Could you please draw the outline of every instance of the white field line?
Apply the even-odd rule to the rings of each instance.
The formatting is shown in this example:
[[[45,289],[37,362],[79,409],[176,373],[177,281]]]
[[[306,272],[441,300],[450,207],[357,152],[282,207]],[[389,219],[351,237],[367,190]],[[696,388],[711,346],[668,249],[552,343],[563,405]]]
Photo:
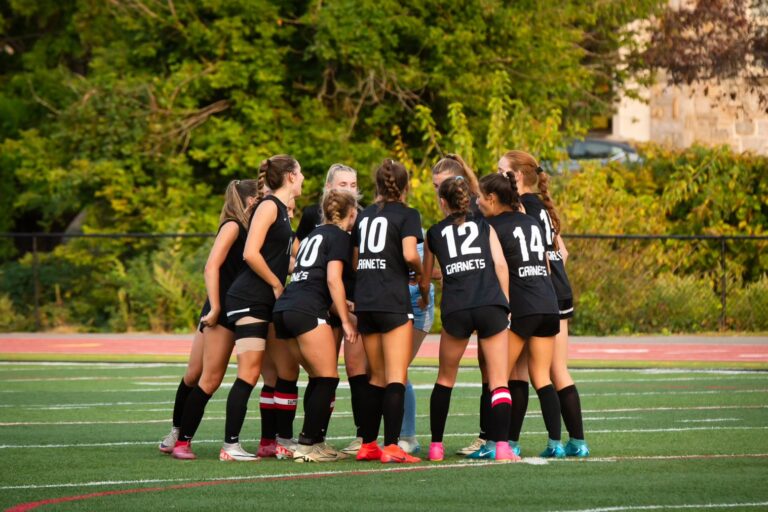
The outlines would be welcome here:
[[[162,382],[167,385],[178,385],[178,381],[183,377],[179,374],[135,376],[117,376],[110,374],[108,375],[74,376],[39,377],[17,377],[0,379],[0,383],[27,382],[65,382],[113,380],[118,381],[133,381],[137,384],[143,384],[139,379],[155,381],[169,380],[173,382]],[[731,375],[722,375],[718,378],[713,378],[711,374],[698,377],[683,376],[673,377],[660,377],[627,379],[623,378],[607,379],[578,379],[576,384],[591,383],[633,383],[656,382],[676,382],[697,381],[718,382],[732,380],[727,377],[737,377],[741,380],[746,379],[766,379],[766,374],[751,372],[747,374]],[[437,374],[437,368],[428,368],[432,373]],[[461,383],[470,386],[474,386],[479,384],[473,383]],[[346,383],[345,379],[341,379],[340,386]],[[73,370],[82,371],[82,369],[73,368]],[[306,384],[305,380],[300,383]]]
[[[706,419],[694,419],[680,420],[676,420],[676,423],[707,423],[724,422],[743,421],[738,418],[708,418]]]
[[[214,477],[206,479],[156,479],[68,482],[49,484],[19,485],[0,486],[0,490],[16,490],[23,489],[27,490],[56,488],[93,487],[125,485],[214,481],[268,480],[284,478],[300,477],[304,475],[321,476],[335,476],[349,474],[398,472],[419,471],[427,471],[474,467],[487,467],[497,464],[492,461],[474,461],[449,464],[417,465],[406,467],[395,467],[372,469],[362,469],[335,471],[322,471],[302,473],[298,472],[278,474],[220,477]],[[580,459],[578,463],[589,463],[647,461],[687,460],[721,458],[757,458],[768,457],[768,454],[732,454],[726,455],[653,456]],[[536,457],[524,458],[522,462],[537,465],[544,463],[562,463],[566,461],[550,461]],[[596,511],[613,510],[614,509],[590,509]],[[682,505],[682,507],[694,507],[694,505]]]
[[[104,442],[96,443],[73,443],[41,444],[1,444],[0,449],[26,449],[75,448],[109,447],[130,446],[157,445],[164,433],[159,431],[157,440],[147,441]],[[658,433],[704,431],[712,432],[719,431],[750,430],[768,430],[768,426],[741,426],[737,427],[698,427],[655,429],[617,429],[590,430],[588,434],[645,433]],[[465,437],[472,440],[477,436],[477,432],[469,433],[446,433],[443,437]],[[349,436],[328,436],[327,441],[347,441],[354,438]],[[213,439],[201,440],[195,439],[193,444],[200,444],[221,443],[221,439]],[[547,431],[526,431],[525,435],[546,435]],[[248,439],[242,438],[241,442],[246,443],[253,442],[258,443],[259,439]],[[223,421],[224,418],[217,418]],[[426,438],[429,436],[421,436]]]
[[[35,371],[42,367],[58,367],[62,369],[70,369],[80,371],[91,368],[98,369],[104,368],[112,370],[121,369],[164,368],[185,368],[187,363],[120,363],[98,362],[43,362],[15,361],[0,361],[0,371]],[[600,374],[621,372],[654,375],[668,375],[672,374],[691,375],[740,375],[767,374],[768,370],[750,369],[717,369],[695,368],[625,368],[620,369],[610,368],[579,368],[569,370],[578,375],[595,373]],[[436,372],[436,366],[411,366],[408,371],[425,372]],[[477,368],[467,367],[461,370],[477,371]],[[236,368],[235,364],[230,364],[228,368]],[[343,364],[338,367],[343,370]],[[182,374],[178,373],[179,379]]]
[[[692,509],[696,510],[711,509],[718,509],[762,507],[768,506],[768,502],[748,502],[746,503],[714,503],[692,504],[675,504],[653,505],[635,505],[619,506],[584,509],[570,509],[566,511],[557,511],[560,512],[612,512],[635,511],[666,510],[683,510]]]

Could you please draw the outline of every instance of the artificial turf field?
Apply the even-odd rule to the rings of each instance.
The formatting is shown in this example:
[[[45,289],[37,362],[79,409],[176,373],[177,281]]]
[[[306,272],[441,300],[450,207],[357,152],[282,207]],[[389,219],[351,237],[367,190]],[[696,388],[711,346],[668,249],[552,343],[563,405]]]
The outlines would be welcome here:
[[[271,459],[252,463],[222,463],[216,459],[223,431],[225,398],[234,373],[232,367],[221,390],[211,401],[193,446],[200,459],[180,462],[159,453],[155,445],[169,430],[173,395],[184,368],[181,364],[9,363],[0,364],[0,508],[22,510],[271,510],[275,511],[368,510],[456,510],[461,512],[492,510],[768,510],[768,372],[692,369],[573,370],[582,397],[586,435],[593,455],[587,460],[546,461],[536,457],[547,439],[533,390],[521,440],[524,462],[515,464],[471,463],[450,455],[443,463],[396,466],[350,461],[312,465]],[[479,372],[467,368],[460,371],[460,385],[454,390],[445,438],[446,454],[472,442],[478,427]],[[409,376],[417,387],[419,440],[428,447],[428,403],[436,368],[413,368]],[[342,448],[354,434],[348,387],[341,385],[328,441]],[[243,434],[243,446],[255,450],[258,433],[258,395],[254,393]],[[302,420],[300,412],[293,427],[298,433]]]

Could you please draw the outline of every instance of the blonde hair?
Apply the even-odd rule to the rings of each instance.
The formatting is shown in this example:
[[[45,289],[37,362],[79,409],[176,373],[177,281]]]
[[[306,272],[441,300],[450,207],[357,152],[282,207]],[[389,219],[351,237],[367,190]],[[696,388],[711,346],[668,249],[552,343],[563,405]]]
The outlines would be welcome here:
[[[238,222],[244,227],[248,227],[250,214],[254,205],[248,206],[248,198],[257,198],[259,194],[259,186],[257,180],[249,179],[244,180],[232,180],[228,185],[225,192],[225,200],[221,211],[219,223],[222,224],[230,219]]]
[[[432,168],[432,174],[436,175],[448,172],[453,176],[460,176],[467,180],[467,184],[471,195],[476,196],[479,194],[479,190],[478,179],[475,173],[458,154],[447,154],[436,163]]]
[[[322,211],[324,223],[330,223],[338,225],[348,216],[351,210],[357,207],[357,199],[351,191],[330,189],[325,192],[322,199]]]

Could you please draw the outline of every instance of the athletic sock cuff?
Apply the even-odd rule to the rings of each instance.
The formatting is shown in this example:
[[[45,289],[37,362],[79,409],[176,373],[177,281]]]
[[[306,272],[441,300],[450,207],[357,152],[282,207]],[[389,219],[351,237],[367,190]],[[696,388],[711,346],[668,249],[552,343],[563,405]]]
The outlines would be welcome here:
[[[504,404],[510,405],[511,407],[512,401],[510,392],[507,387],[498,387],[492,391],[491,396],[491,407],[495,407]]]

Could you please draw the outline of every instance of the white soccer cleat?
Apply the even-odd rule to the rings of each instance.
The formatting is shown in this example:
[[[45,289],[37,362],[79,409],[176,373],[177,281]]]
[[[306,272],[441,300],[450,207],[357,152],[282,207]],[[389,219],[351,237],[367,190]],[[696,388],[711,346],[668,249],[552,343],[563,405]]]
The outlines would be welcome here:
[[[168,435],[163,438],[158,447],[160,451],[167,454],[171,454],[176,443],[178,441],[180,429],[177,427],[173,427]]]
[[[346,447],[340,450],[344,453],[348,455],[357,455],[358,451],[359,451],[362,444],[362,437],[357,437]]]
[[[474,440],[471,444],[457,451],[456,454],[461,455],[469,455],[477,451],[481,448],[486,444],[486,440],[478,437],[478,438]]]
[[[220,461],[241,461],[245,462],[254,461],[258,461],[259,457],[256,455],[248,452],[243,449],[239,442],[237,443],[224,443],[220,451],[219,458]]]
[[[332,457],[336,460],[341,460],[348,459],[349,455],[338,450],[334,447],[325,442],[317,443],[318,448],[325,454]]]
[[[303,463],[314,462],[334,462],[340,460],[333,454],[325,451],[322,446],[322,443],[311,445],[298,445],[294,451],[292,457],[295,462]]]
[[[419,453],[421,449],[420,445],[416,437],[414,436],[412,437],[401,437],[397,444],[404,451],[409,454]]]
[[[282,460],[292,458],[295,450],[297,449],[299,445],[296,439],[290,439],[282,438],[278,436],[277,439],[277,446],[275,452],[275,457]]]

